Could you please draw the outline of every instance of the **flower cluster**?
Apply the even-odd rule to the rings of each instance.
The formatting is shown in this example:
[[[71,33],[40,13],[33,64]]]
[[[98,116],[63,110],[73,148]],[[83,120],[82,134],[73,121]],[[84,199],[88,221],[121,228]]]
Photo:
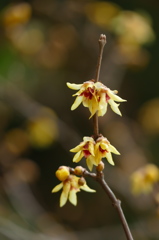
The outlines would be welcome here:
[[[101,136],[96,141],[91,137],[84,137],[82,142],[77,146],[69,151],[77,153],[74,155],[73,162],[78,162],[84,157],[86,158],[86,162],[88,167],[90,171],[92,171],[93,165],[99,166],[97,165],[101,162],[102,158],[106,158],[108,162],[112,165],[114,165],[114,164],[111,153],[113,153],[119,155],[121,155],[120,154],[115,147],[110,144],[110,143],[105,137]]]
[[[61,182],[61,183],[54,187],[52,191],[52,193],[57,192],[63,188],[63,190],[60,197],[60,207],[64,206],[68,200],[74,205],[76,206],[77,204],[77,192],[80,192],[81,189],[88,192],[94,192],[96,191],[88,187],[84,178],[83,177],[81,178],[69,173],[69,168],[65,166],[61,166],[56,172],[56,176]]]
[[[100,82],[98,82],[94,83],[94,80],[89,80],[91,81],[87,81],[82,84],[75,84],[67,83],[68,87],[74,90],[80,90],[75,94],[72,96],[77,96],[71,108],[71,110],[72,110],[76,109],[82,102],[84,107],[88,107],[91,114],[90,118],[97,112],[99,117],[100,116],[104,116],[107,111],[107,107],[109,103],[112,110],[117,114],[121,116],[121,113],[118,107],[120,105],[114,102],[123,102],[127,100],[125,100],[116,95],[119,92],[116,90],[111,90]]]

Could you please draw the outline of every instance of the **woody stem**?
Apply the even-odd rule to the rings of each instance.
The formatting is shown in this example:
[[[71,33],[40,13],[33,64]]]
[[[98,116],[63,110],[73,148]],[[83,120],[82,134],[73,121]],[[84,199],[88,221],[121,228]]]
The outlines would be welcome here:
[[[117,199],[115,195],[110,188],[106,182],[104,178],[104,176],[103,172],[96,171],[98,172],[96,174],[92,173],[89,173],[89,172],[85,170],[83,174],[83,176],[88,176],[93,178],[97,181],[98,181],[101,186],[111,201],[113,206],[115,207],[117,211],[122,225],[126,236],[127,240],[133,240],[133,238],[127,222],[121,206],[121,201],[118,199]],[[100,73],[102,57],[105,44],[106,44],[106,36],[102,34],[101,33],[99,40],[99,55],[96,72],[95,82],[98,82]],[[94,140],[96,140],[99,136],[99,129],[98,118],[98,114],[96,111],[96,113],[93,117],[94,136]]]
[[[97,64],[96,73],[95,82],[98,82],[99,80],[99,78],[101,66],[102,59],[104,47],[106,43],[106,36],[102,34],[101,33],[99,40],[99,56]],[[94,139],[96,140],[98,138],[99,134],[98,116],[98,113],[95,113],[95,115],[93,117],[94,134]]]

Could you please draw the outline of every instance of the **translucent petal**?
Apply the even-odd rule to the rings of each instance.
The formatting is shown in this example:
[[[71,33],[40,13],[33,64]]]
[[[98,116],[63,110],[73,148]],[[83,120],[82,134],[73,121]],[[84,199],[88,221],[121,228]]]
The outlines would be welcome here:
[[[112,100],[119,102],[123,102],[128,101],[121,98],[115,94],[112,92],[114,91],[108,90],[107,93]]]
[[[110,152],[114,153],[115,154],[120,155],[120,154],[115,147],[110,144],[109,143],[109,148]]]
[[[80,161],[84,155],[82,151],[80,151],[76,153],[73,159],[73,162],[77,162],[76,163]]]
[[[89,157],[86,159],[86,163],[87,165],[89,170],[92,171],[93,167],[93,163],[91,157]]]
[[[72,106],[71,105],[71,110],[75,110],[81,103],[83,100],[83,96],[77,96]]]
[[[95,155],[94,152],[94,144],[91,142],[89,142],[89,144],[88,149],[92,156],[93,155],[94,156]]]
[[[81,151],[83,147],[83,146],[87,143],[83,142],[81,143],[74,148],[71,149],[70,152],[76,152]]]
[[[77,204],[77,199],[76,190],[74,189],[72,189],[69,194],[69,200],[75,207]]]
[[[64,206],[66,204],[68,197],[68,196],[70,189],[70,182],[68,182],[63,185],[63,189],[62,193],[60,197],[60,207]]]
[[[96,192],[96,190],[94,190],[88,187],[87,184],[82,185],[84,186],[80,186],[80,190],[81,189],[88,192]]]
[[[115,165],[113,161],[112,156],[110,152],[108,152],[107,154],[106,152],[106,157],[108,161],[111,165]]]
[[[57,185],[52,189],[52,193],[57,192],[62,189],[63,185],[63,183],[61,183]]]
[[[100,145],[103,150],[108,150],[108,145],[105,143],[101,143]]]
[[[91,113],[91,117],[90,115],[89,119],[95,114],[98,109],[98,104],[95,98],[92,98],[90,102],[89,101],[89,106],[88,106]]]
[[[79,90],[82,86],[84,84],[76,84],[72,83],[74,84],[68,82],[66,83],[69,88],[75,90]]]
[[[84,142],[89,142],[95,143],[93,138],[91,137],[85,137],[83,138]],[[84,143],[84,144],[85,144],[86,143]]]
[[[112,110],[117,114],[121,116],[122,116],[122,115],[118,107],[119,105],[120,104],[116,104],[112,99],[109,99],[108,102],[109,103]]]

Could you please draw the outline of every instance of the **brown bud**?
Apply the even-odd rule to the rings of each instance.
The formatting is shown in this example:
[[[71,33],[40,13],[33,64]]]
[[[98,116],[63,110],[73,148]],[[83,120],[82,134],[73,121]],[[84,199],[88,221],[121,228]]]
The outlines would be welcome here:
[[[78,181],[78,184],[81,186],[83,186],[86,182],[84,178],[85,177],[81,177]]]
[[[81,166],[77,166],[74,170],[74,173],[79,176],[81,176],[83,173],[85,169]]]
[[[101,161],[96,168],[96,170],[100,172],[103,171],[105,166],[103,162]]]

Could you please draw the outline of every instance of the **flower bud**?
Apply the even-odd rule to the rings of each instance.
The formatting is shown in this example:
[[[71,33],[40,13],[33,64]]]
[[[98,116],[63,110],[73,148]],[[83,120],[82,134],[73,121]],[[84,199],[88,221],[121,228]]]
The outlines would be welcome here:
[[[96,170],[100,172],[103,171],[105,166],[103,162],[101,160],[100,162],[96,168]]]
[[[74,170],[74,173],[79,176],[83,174],[84,170],[85,169],[81,166],[77,166]]]
[[[85,177],[81,177],[80,179],[79,177],[78,184],[81,186],[83,186],[86,182],[84,178]]]
[[[68,177],[70,175],[69,168],[65,166],[63,166],[59,167],[59,168],[56,172],[55,174],[57,178],[61,181],[65,181]]]

